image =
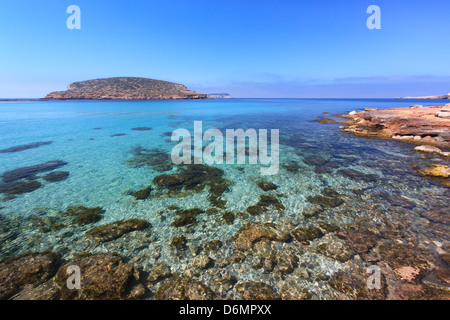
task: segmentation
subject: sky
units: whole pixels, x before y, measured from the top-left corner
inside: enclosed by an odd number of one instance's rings
[[[227,92],[234,97],[283,98],[382,98],[447,94],[450,90],[450,24],[448,20],[450,1],[446,0],[291,0],[135,0],[131,1],[79,0],[0,0],[0,98],[40,98],[52,91],[65,90],[69,83],[97,78],[120,76],[136,76],[177,82],[202,93]],[[369,30],[366,25],[369,5],[378,5],[381,11],[381,30]],[[70,30],[65,23],[70,15],[66,11],[71,4],[81,8],[81,30]]]

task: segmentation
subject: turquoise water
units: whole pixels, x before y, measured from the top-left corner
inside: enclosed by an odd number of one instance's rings
[[[414,166],[424,166],[433,156],[415,153],[411,145],[400,142],[359,138],[339,132],[337,123],[326,125],[312,121],[321,116],[328,117],[367,107],[385,108],[409,106],[417,101],[387,100],[313,100],[291,99],[234,99],[230,100],[133,102],[51,101],[0,102],[0,150],[36,142],[52,141],[52,143],[17,152],[0,153],[0,174],[15,169],[61,159],[68,164],[55,171],[67,171],[70,175],[66,180],[50,183],[41,179],[47,172],[36,175],[42,186],[32,192],[16,195],[0,194],[0,213],[11,228],[2,230],[0,260],[29,251],[54,250],[68,260],[82,251],[100,252],[117,251],[128,259],[135,258],[142,270],[148,270],[157,262],[167,262],[174,272],[183,273],[188,269],[197,248],[212,240],[224,241],[223,256],[229,255],[232,250],[229,240],[247,221],[272,222],[285,226],[309,226],[313,223],[302,216],[302,211],[311,205],[306,197],[320,194],[324,188],[332,188],[341,195],[344,205],[326,211],[323,220],[338,225],[350,224],[363,218],[376,223],[388,221],[404,225],[406,234],[431,250],[436,250],[438,244],[448,241],[448,226],[427,216],[430,211],[439,214],[448,213],[449,189],[417,174]],[[225,134],[225,129],[280,129],[280,169],[277,175],[261,177],[258,165],[220,165],[231,185],[223,195],[226,205],[221,211],[245,212],[246,208],[257,203],[259,196],[266,193],[256,185],[261,179],[273,182],[279,187],[270,193],[279,199],[286,210],[271,210],[258,216],[236,217],[233,224],[224,224],[220,215],[199,215],[197,225],[185,228],[171,226],[173,215],[167,207],[173,205],[185,209],[194,208],[209,209],[211,205],[207,198],[208,192],[186,193],[176,196],[154,191],[148,200],[139,201],[129,194],[151,185],[157,175],[177,172],[176,166],[171,171],[159,172],[150,166],[132,166],[128,161],[133,159],[132,149],[138,146],[169,153],[175,144],[168,140],[167,133],[183,127],[193,133],[194,121],[203,121],[203,129],[218,128]],[[84,242],[83,234],[90,228],[126,218],[142,218],[152,223],[151,231],[132,233],[112,242],[96,245]],[[101,220],[87,226],[75,226],[43,232],[42,223],[59,219],[69,206],[102,207],[105,211]],[[280,283],[262,271],[249,268],[242,264],[239,272],[229,266],[229,271],[240,280],[263,280],[278,288]],[[313,271],[331,274],[343,266],[337,261],[312,255],[304,258],[314,265]],[[168,245],[174,236],[186,235],[189,245],[183,254],[175,253]],[[337,172],[343,169],[357,170],[372,179],[352,179]],[[301,282],[303,286],[318,294],[316,280]],[[444,101],[419,101],[425,105],[444,105]],[[209,282],[207,272],[196,275],[204,281]],[[135,127],[148,127],[152,130],[136,131]],[[233,293],[225,292],[223,297],[233,297]],[[445,159],[435,159],[444,165]]]

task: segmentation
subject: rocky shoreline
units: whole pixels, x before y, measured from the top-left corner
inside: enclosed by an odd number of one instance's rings
[[[373,138],[390,139],[414,144],[419,146],[414,148],[414,151],[437,155],[445,159],[450,159],[450,152],[444,150],[450,148],[450,104],[443,106],[438,106],[424,107],[421,105],[413,105],[409,108],[397,108],[387,109],[367,108],[362,111],[352,111],[345,115],[339,117],[350,120],[339,127],[343,132],[350,133],[355,135]],[[450,169],[448,165],[431,163],[428,168],[416,168],[421,175],[437,178],[439,182],[445,186],[450,187]]]

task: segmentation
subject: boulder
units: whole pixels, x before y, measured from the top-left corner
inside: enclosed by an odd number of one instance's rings
[[[9,298],[20,291],[24,286],[29,285],[36,286],[45,282],[55,274],[57,269],[57,257],[54,253],[48,252],[42,253],[28,253],[5,261],[0,264],[0,299],[4,300]]]
[[[169,280],[156,292],[155,297],[156,300],[210,300],[214,299],[215,295],[213,291],[208,287],[200,282],[191,278],[187,276],[179,276]]]
[[[139,272],[133,265],[124,262],[120,256],[116,254],[106,253],[90,254],[81,255],[59,269],[55,279],[61,288],[61,299],[66,300],[117,300],[122,299],[137,298],[135,289],[139,285],[140,277]],[[80,290],[67,288],[67,281],[70,276],[67,272],[68,266],[75,265],[79,267],[81,271],[81,281]]]

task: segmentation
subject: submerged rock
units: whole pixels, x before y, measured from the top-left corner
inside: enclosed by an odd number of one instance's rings
[[[153,190],[154,189],[150,186],[147,187],[143,189],[133,193],[132,196],[137,200],[144,200],[149,198],[151,193]]]
[[[231,182],[223,177],[224,171],[218,168],[202,165],[194,164],[185,166],[179,173],[161,175],[154,178],[153,182],[161,188],[168,189],[173,192],[178,192],[181,190],[191,190],[197,192],[201,192],[207,187],[209,187],[209,193],[207,199],[213,206],[221,208],[225,207],[225,201],[221,200],[221,196],[229,189]]]
[[[124,220],[121,220],[108,224],[96,227],[86,232],[85,237],[96,240],[100,242],[105,242],[113,240],[118,238],[125,234],[136,230],[140,230],[149,227],[150,225],[146,220],[138,219],[128,219]]]
[[[226,211],[223,215],[223,219],[226,223],[231,224],[235,223],[234,222],[235,217],[234,216],[233,212],[229,211]]]
[[[172,238],[171,242],[169,246],[179,250],[181,249],[185,249],[186,247],[187,240],[185,236],[180,236]]]
[[[269,223],[264,224],[260,223],[253,222],[249,222],[240,228],[238,232],[234,235],[232,239],[237,250],[244,251],[251,249],[255,243],[264,239],[267,239],[272,241],[285,242],[289,241],[290,237],[288,233],[281,231],[277,225]]]
[[[60,268],[56,276],[57,282],[61,288],[61,299],[66,300],[111,300],[135,298],[139,296],[134,289],[139,285],[140,278],[139,271],[132,265],[124,262],[122,258],[118,254],[104,253],[94,254],[81,255],[66,265]],[[79,267],[81,271],[81,289],[77,290],[72,290],[68,289],[66,284],[70,274],[67,274],[67,270],[70,265],[75,265]],[[140,291],[140,294],[146,293],[144,288],[144,292]]]
[[[332,208],[337,207],[343,204],[345,202],[341,199],[336,197],[327,197],[319,195],[315,195],[317,196],[309,196],[307,197],[307,201],[311,203],[321,205],[325,207],[330,207]]]
[[[42,187],[42,184],[38,181],[14,181],[16,182],[11,182],[0,184],[0,193],[8,194],[11,195],[15,195],[29,193],[34,191]]]
[[[149,131],[153,129],[154,128],[148,127],[134,127],[136,128],[132,128],[132,130],[137,131]]]
[[[82,224],[88,224],[93,223],[98,221],[102,218],[102,214],[106,211],[100,207],[90,208],[82,206],[70,206],[65,212],[66,216],[67,215],[76,217],[74,219],[77,223]]]
[[[267,284],[262,282],[249,281],[237,284],[235,288],[237,292],[241,294],[243,300],[278,300],[279,296],[275,292],[271,286]]]
[[[162,281],[171,276],[172,274],[170,267],[170,266],[164,263],[158,263],[149,271],[147,279],[148,282],[153,285],[154,284]]]
[[[376,289],[372,290],[368,289],[367,280],[370,275],[361,269],[357,270],[352,270],[351,272],[339,271],[333,274],[331,278],[328,283],[330,287],[346,295],[349,299],[364,300],[382,300],[386,299],[388,293],[387,288],[386,281],[383,274],[381,272],[381,290]]]
[[[284,210],[285,208],[283,204],[275,197],[270,195],[261,195],[259,200],[257,204],[253,206],[249,206],[246,211],[250,214],[253,215],[258,215],[265,212],[272,205],[274,209],[279,210]]]
[[[379,252],[383,262],[389,265],[400,279],[410,282],[418,282],[423,277],[430,267],[427,261],[423,257],[423,253],[419,250],[407,244],[385,242],[378,247]]]
[[[338,170],[337,173],[350,178],[354,180],[360,180],[366,182],[376,182],[376,175],[370,174],[365,174],[356,170],[350,169],[340,169],[342,170]]]
[[[0,153],[13,153],[22,151],[35,148],[53,143],[53,141],[46,141],[42,142],[38,142],[32,143],[16,146],[9,148],[0,150]]]
[[[57,182],[65,180],[69,177],[70,173],[65,171],[57,171],[49,173],[43,177],[44,180],[48,182]]]
[[[277,187],[274,183],[265,181],[262,181],[258,183],[258,187],[262,189],[264,191],[276,190],[277,188]]]
[[[178,217],[173,221],[171,225],[175,227],[180,227],[192,224],[196,224],[197,222],[196,217],[197,215],[205,212],[203,209],[195,208],[191,209],[189,209],[177,210],[175,213]]]
[[[54,253],[48,252],[42,253],[27,253],[0,263],[0,299],[4,300],[9,298],[20,291],[25,285],[37,286],[45,282],[55,274],[57,269],[57,257]]]
[[[171,171],[173,167],[173,163],[171,159],[170,154],[166,151],[157,148],[151,149],[147,149],[140,146],[132,148],[130,152],[133,156],[132,158],[127,161],[128,165],[133,168],[138,168],[147,166],[159,172]]]
[[[292,233],[293,235],[296,240],[305,244],[309,244],[310,241],[321,237],[325,234],[320,228],[316,227],[308,227],[306,228],[298,228],[293,230]]]
[[[180,276],[169,280],[159,289],[155,295],[155,300],[211,300],[215,298],[215,294],[210,288],[198,281],[186,276]]]
[[[2,178],[5,183],[14,182],[26,178],[30,179],[31,178],[35,178],[36,174],[44,172],[51,171],[66,165],[67,163],[63,161],[58,160],[54,161],[49,161],[45,163],[31,166],[24,167],[16,169],[3,173]]]

